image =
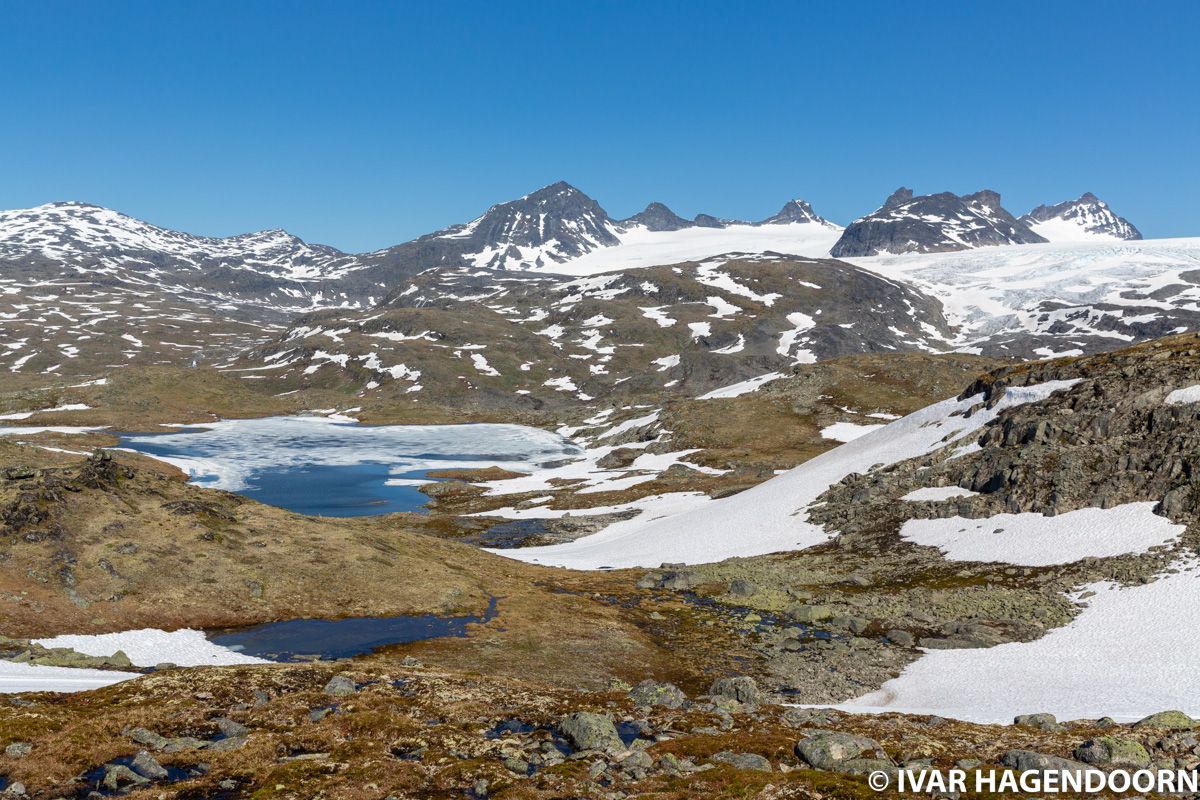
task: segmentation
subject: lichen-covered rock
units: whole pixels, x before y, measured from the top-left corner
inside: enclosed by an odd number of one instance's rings
[[[709,694],[715,697],[723,697],[744,704],[753,704],[758,702],[759,696],[757,683],[753,678],[745,676],[739,677],[716,679],[710,688]]]
[[[1149,765],[1151,758],[1146,748],[1138,741],[1123,737],[1103,736],[1083,742],[1074,751],[1075,759],[1090,764],[1113,766],[1128,766],[1143,767]]]
[[[878,742],[867,737],[837,731],[817,729],[809,732],[808,737],[799,741],[795,747],[796,754],[807,763],[818,770],[843,771],[856,768],[862,765],[851,763],[867,760],[879,761],[892,765],[883,748]]]
[[[722,751],[711,756],[710,760],[717,762],[728,764],[738,769],[756,770],[766,772],[772,772],[772,765],[768,759],[758,754],[748,753],[738,753],[730,751]]]
[[[152,756],[146,750],[140,750],[135,756],[130,765],[132,771],[149,780],[161,780],[168,777],[168,771]]]
[[[558,728],[577,750],[598,750],[608,752],[614,752],[626,749],[611,719],[601,714],[590,712],[574,712],[561,718]]]
[[[629,695],[631,699],[637,706],[646,707],[658,706],[673,709],[681,708],[687,701],[685,694],[676,685],[666,682],[658,682],[646,679],[630,690]]]
[[[1053,731],[1062,730],[1062,726],[1058,724],[1056,715],[1048,713],[1035,713],[1033,714],[1019,715],[1014,718],[1014,725],[1025,727],[1033,728],[1044,731]]]
[[[18,741],[7,745],[4,752],[7,757],[16,759],[21,758],[29,754],[32,750],[32,744],[28,742]]]
[[[355,694],[358,690],[354,680],[345,675],[340,674],[332,677],[323,689],[324,694],[332,696],[346,696]]]
[[[1189,729],[1197,726],[1197,722],[1183,712],[1176,710],[1169,710],[1153,714],[1135,723],[1135,727],[1169,729]]]

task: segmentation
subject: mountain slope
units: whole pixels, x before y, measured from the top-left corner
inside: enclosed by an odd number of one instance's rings
[[[1047,241],[1015,218],[1001,206],[999,193],[984,189],[971,195],[958,196],[948,192],[915,197],[910,189],[901,188],[891,195],[881,208],[849,225],[831,251],[834,258],[870,256],[880,254],[923,253],[954,251],[992,245],[1033,243]]]
[[[1077,199],[1063,202],[1052,206],[1041,205],[1019,219],[1034,232],[1052,242],[1093,241],[1100,239],[1123,240],[1139,240],[1143,238],[1141,233],[1127,220],[1115,214],[1105,202],[1088,192]]]
[[[406,402],[532,410],[623,398],[633,401],[657,400],[663,395],[693,396],[825,358],[853,353],[945,350],[952,331],[944,324],[939,303],[905,286],[843,263],[772,254],[730,255],[701,261],[614,272],[582,279],[465,269],[424,272],[384,304],[367,311],[328,311],[302,317],[281,337],[227,366],[287,390],[310,386],[340,386],[369,397],[398,396]]]
[[[180,274],[222,267],[247,270],[282,280],[332,280],[358,268],[354,257],[327,246],[310,245],[282,230],[263,231],[224,238],[203,237],[165,229],[99,206],[64,201],[26,209],[0,212],[0,259],[11,260],[34,257],[63,262],[80,271],[112,274],[138,264],[146,273],[172,272]]]

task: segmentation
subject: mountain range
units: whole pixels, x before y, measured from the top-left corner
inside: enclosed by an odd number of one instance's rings
[[[841,229],[797,198],[759,222],[702,215],[688,221],[658,202],[625,219],[614,219],[592,198],[562,181],[493,207],[474,219],[377,252],[350,254],[275,230],[217,239],[171,231],[98,206],[64,202],[0,214],[0,365],[13,373],[90,376],[119,365],[215,365],[287,390],[318,384],[369,393],[399,392],[457,403],[490,393],[494,402],[552,404],[614,392],[634,394],[667,390],[698,396],[735,384],[787,373],[796,364],[848,354],[913,350],[1025,358],[1098,350],[1198,326],[1196,250],[1186,239],[1140,242],[1137,230],[1092,194],[1016,217],[1003,208],[997,193],[915,195],[900,188],[879,209]]]

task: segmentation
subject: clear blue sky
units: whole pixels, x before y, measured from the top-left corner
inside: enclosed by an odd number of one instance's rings
[[[590,193],[614,216],[627,216],[656,199],[685,214],[764,218],[793,196],[806,197],[823,215],[843,223],[874,208],[901,183],[921,193],[995,188],[1013,213],[1094,190],[1150,236],[1200,235],[1200,46],[1200,2],[865,3],[565,2],[23,2],[0,0],[1,208],[15,208],[66,198],[102,204],[166,226],[215,236],[274,226],[352,251],[382,247],[475,216],[489,205],[563,178]]]

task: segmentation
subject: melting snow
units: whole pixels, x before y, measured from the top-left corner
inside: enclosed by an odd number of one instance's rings
[[[1006,723],[1019,713],[1048,712],[1066,720],[1108,716],[1128,722],[1165,709],[1179,708],[1193,717],[1200,714],[1200,639],[1190,633],[1200,627],[1200,571],[1193,565],[1144,585],[1122,588],[1105,582],[1087,587],[1096,593],[1076,620],[1032,642],[1004,644],[989,648],[930,651],[877,691],[839,706],[848,711],[934,714],[983,723]]]
[[[1176,539],[1186,528],[1153,513],[1155,502],[1137,502],[1106,509],[1084,508],[1053,516],[1035,513],[1001,514],[984,519],[948,518],[907,520],[901,530],[901,537],[917,544],[937,547],[951,560],[1007,563],[1028,566],[1041,566],[1070,563],[1086,557],[1108,557],[1130,553],[1140,553]]]
[[[947,445],[982,427],[1005,408],[1045,399],[1054,392],[1068,388],[1078,381],[1051,381],[1036,386],[1008,388],[998,405],[967,418],[953,414],[970,408],[978,398],[951,399],[933,405],[822,454],[781,475],[731,497],[699,503],[692,510],[656,520],[637,518],[616,523],[598,533],[562,545],[495,551],[502,555],[520,560],[581,569],[608,567],[655,567],[664,562],[701,563],[806,548],[826,541],[833,535],[807,519],[806,508],[829,487],[847,475],[931,452]]]

